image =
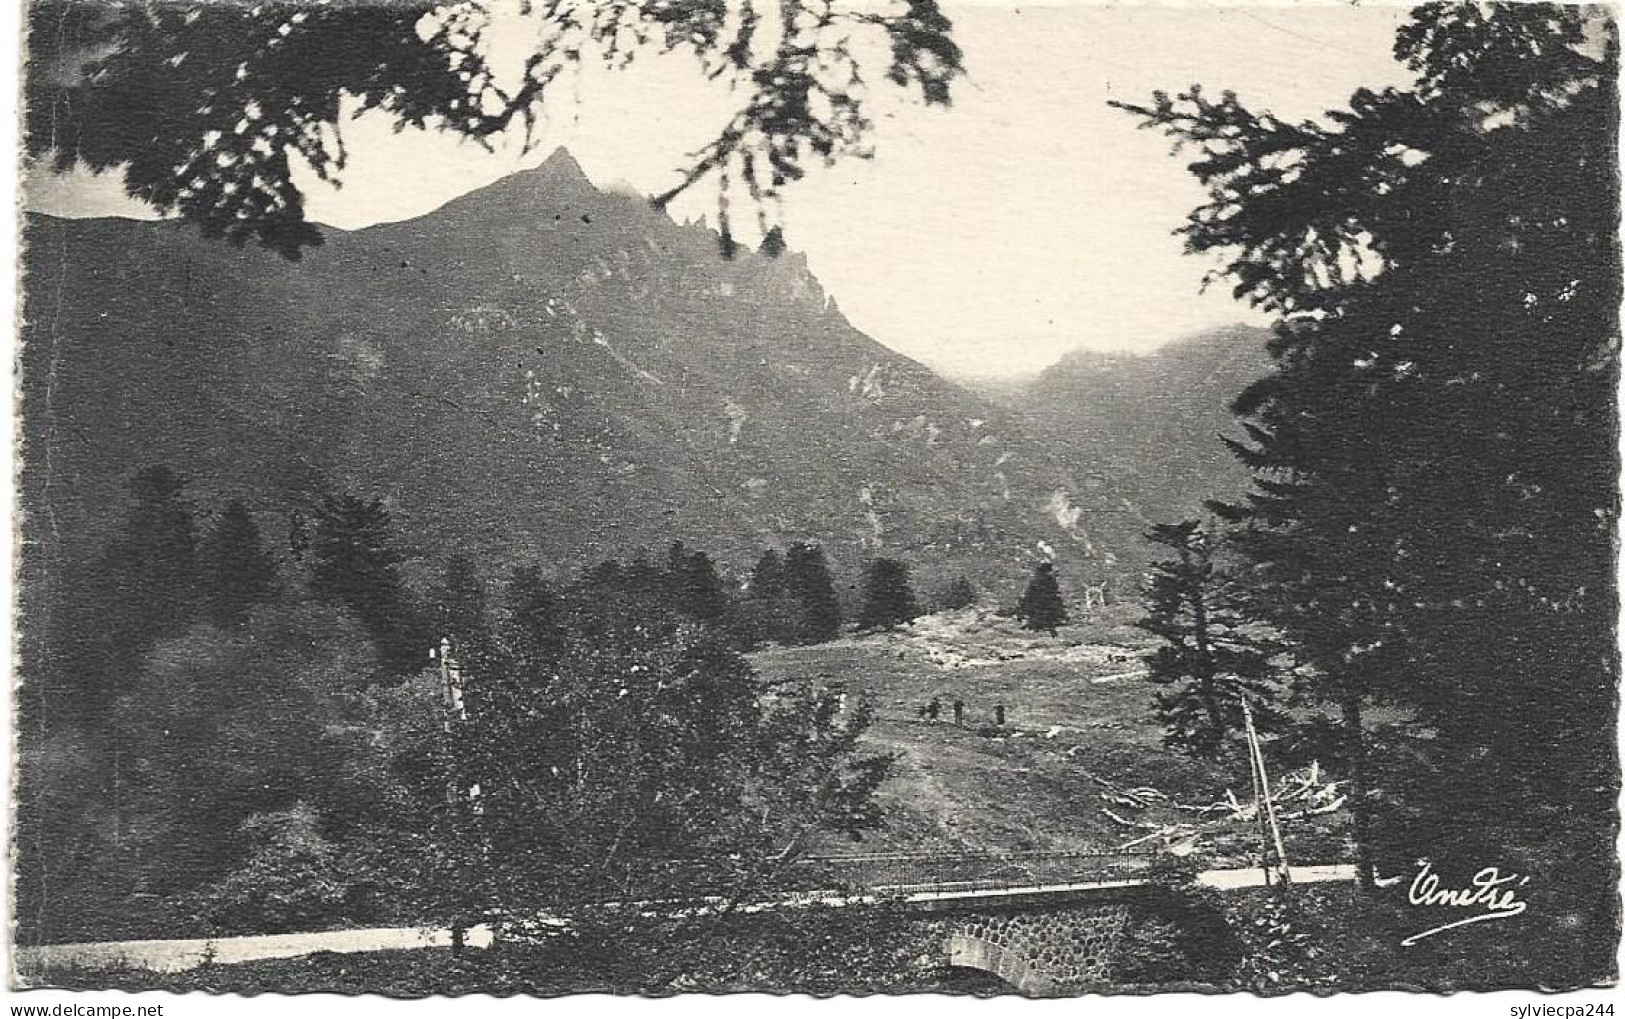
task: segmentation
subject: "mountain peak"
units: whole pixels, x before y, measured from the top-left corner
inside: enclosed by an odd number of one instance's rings
[[[556,183],[570,183],[596,189],[577,160],[562,144],[556,148],[548,157],[530,173]]]
[[[602,194],[569,151],[561,146],[535,167],[515,171],[498,180],[460,195],[428,215],[440,218],[473,215],[486,218],[509,219],[520,209],[534,214],[543,209],[568,209],[596,203]]]

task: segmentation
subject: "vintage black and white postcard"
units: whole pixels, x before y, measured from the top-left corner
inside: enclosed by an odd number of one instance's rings
[[[1614,984],[1619,937],[1616,529],[1619,517],[1618,25],[1611,6],[1544,3],[1026,3],[1019,0],[26,0],[22,107],[10,930],[12,987],[424,996],[720,993],[1029,995],[1593,989]]]

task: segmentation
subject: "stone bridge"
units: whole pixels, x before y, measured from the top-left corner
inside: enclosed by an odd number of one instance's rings
[[[1167,887],[1151,878],[1152,854],[1031,853],[985,857],[873,857],[867,884],[881,897],[899,901],[908,910],[937,915],[947,965],[989,972],[1024,994],[1035,996],[1071,995],[1109,984],[1120,966],[1127,935],[1149,920],[1168,919],[1165,909],[1173,903]],[[1197,884],[1220,891],[1260,887],[1275,879],[1257,868],[1205,870],[1196,875]],[[1290,878],[1295,884],[1355,880],[1354,866],[1334,865],[1290,868]],[[865,858],[852,857],[841,860],[845,866],[863,867]],[[928,871],[942,875],[940,879],[920,880]],[[982,873],[966,874],[980,865]]]
[[[1070,994],[1107,983],[1116,960],[1123,934],[1132,921],[1130,908],[1120,904],[1051,912],[973,913],[956,919],[946,939],[948,965],[990,972],[1026,995],[1037,996]]]

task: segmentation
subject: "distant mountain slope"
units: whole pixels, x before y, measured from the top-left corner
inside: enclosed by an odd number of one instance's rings
[[[1234,498],[1244,490],[1249,476],[1218,436],[1241,434],[1228,407],[1244,388],[1271,369],[1267,353],[1268,330],[1235,325],[1178,340],[1148,355],[1110,354],[1080,350],[1066,356],[1030,384],[1018,403],[1073,471],[1106,474],[1115,492],[1155,521],[1174,520],[1199,513],[1205,498]]]
[[[948,378],[995,405],[1010,408],[1020,408],[1039,376],[1040,372],[1028,372],[1013,374],[977,374],[948,372]]]
[[[422,218],[350,232],[328,229],[326,245],[297,263],[207,240],[177,224],[28,217],[23,372],[25,534],[34,550],[76,557],[108,531],[123,480],[145,463],[166,462],[190,477],[200,497],[244,496],[268,514],[336,489],[383,495],[409,539],[435,557],[457,548],[500,562],[532,559],[561,570],[683,539],[741,564],[766,544],[816,538],[849,563],[883,548],[930,567],[973,560],[1015,581],[1041,541],[1089,570],[1134,537],[1139,523],[1117,502],[1074,484],[1069,468],[1009,414],[869,339],[847,322],[798,256],[718,258],[715,233],[675,223],[636,198],[600,192],[562,149],[543,165],[462,197]]]

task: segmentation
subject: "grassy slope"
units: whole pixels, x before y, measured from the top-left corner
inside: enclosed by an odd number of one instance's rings
[[[1096,618],[1063,628],[1056,637],[1023,632],[1012,622],[975,609],[928,617],[899,632],[852,637],[814,647],[771,649],[752,656],[757,670],[769,682],[801,675],[840,685],[869,701],[877,713],[869,738],[876,747],[901,755],[883,791],[888,823],[861,847],[829,847],[835,850],[924,851],[1109,850],[1143,834],[1110,818],[1106,808],[1126,817],[1147,816],[1105,799],[1101,780],[1120,790],[1150,785],[1184,803],[1212,803],[1229,787],[1243,800],[1249,795],[1246,772],[1190,759],[1162,747],[1162,731],[1152,717],[1152,689],[1143,678],[1095,679],[1138,670],[1144,637],[1125,624],[1131,609],[1113,606]],[[935,723],[921,718],[918,710],[934,697],[941,701],[941,716]],[[953,724],[952,704],[956,697],[966,702],[965,726]],[[1003,731],[992,728],[995,704],[1007,708]]]

